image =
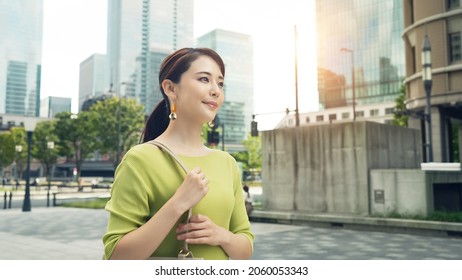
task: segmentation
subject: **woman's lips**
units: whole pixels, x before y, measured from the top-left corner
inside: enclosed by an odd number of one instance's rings
[[[203,103],[209,106],[209,107],[214,109],[218,107],[218,104],[216,102],[212,101],[204,101]]]

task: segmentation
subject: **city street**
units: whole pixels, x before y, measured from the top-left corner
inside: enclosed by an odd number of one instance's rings
[[[338,228],[328,228],[262,223],[252,223],[252,228],[256,236],[253,259],[257,260],[266,259],[282,259],[331,260],[335,259],[349,260],[390,259],[412,260],[431,259],[462,259],[462,244],[460,238],[440,237],[413,235],[385,232],[377,232],[353,230]],[[103,249],[101,238],[105,230],[108,214],[103,210],[98,210],[56,207],[33,207],[31,212],[22,212],[19,208],[14,209],[0,210],[0,259],[7,260],[39,259],[44,260],[101,260]]]

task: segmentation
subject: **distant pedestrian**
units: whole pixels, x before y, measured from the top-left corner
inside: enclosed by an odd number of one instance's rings
[[[245,199],[245,205],[247,214],[249,217],[253,210],[253,205],[249,190],[249,187],[246,185],[243,186],[243,187]]]

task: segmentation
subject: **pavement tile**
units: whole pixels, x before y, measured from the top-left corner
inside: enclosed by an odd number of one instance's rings
[[[462,259],[462,243],[460,238],[425,236],[385,232],[365,231],[337,228],[261,223],[252,222],[251,226],[256,237],[254,247],[254,254],[253,259],[305,259],[322,260],[405,259],[454,259],[458,260]],[[16,209],[0,211],[0,259],[4,260],[8,259],[17,260],[32,259],[55,260],[59,259],[82,260],[101,260],[103,251],[102,236],[106,229],[108,214],[103,210],[81,209],[57,207],[53,208],[34,208],[29,214]]]

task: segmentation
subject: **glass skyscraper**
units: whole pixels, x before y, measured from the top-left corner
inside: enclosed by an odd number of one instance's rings
[[[393,102],[399,94],[405,75],[405,56],[402,34],[404,27],[402,0],[316,0],[317,17],[318,73],[318,87],[320,104],[322,108],[332,108],[352,105],[354,96],[357,105],[389,102]]]
[[[182,47],[191,47],[193,43],[193,7],[194,1],[188,0],[110,0],[108,4],[108,33],[106,79],[108,90],[112,84],[114,90],[123,93],[128,97],[132,97],[145,106],[146,114],[149,114],[161,98],[155,91],[158,86],[158,79],[157,74],[152,72],[151,63],[158,60],[159,53],[167,54]]]
[[[42,51],[43,1],[44,0],[4,0],[0,2],[0,114],[8,114],[32,116],[39,116],[40,108],[41,55]]]
[[[40,117],[47,118],[54,118],[58,113],[63,112],[71,112],[71,98],[61,97],[54,97],[50,96],[45,98],[41,100],[40,111]]]
[[[242,145],[242,140],[246,139],[246,133],[250,131],[250,126],[254,109],[254,90],[253,86],[254,82],[253,69],[253,38],[249,35],[218,29],[216,29],[198,38],[196,45],[198,47],[207,47],[213,49],[218,52],[224,61],[226,68],[224,93],[225,91],[225,102],[218,115],[221,122],[225,123],[225,144],[238,145]]]
[[[105,74],[106,56],[102,54],[94,54],[89,57],[80,63],[79,84],[79,103],[78,107],[80,112],[85,101],[91,98],[103,95],[108,93],[107,85],[106,85],[104,80]]]

